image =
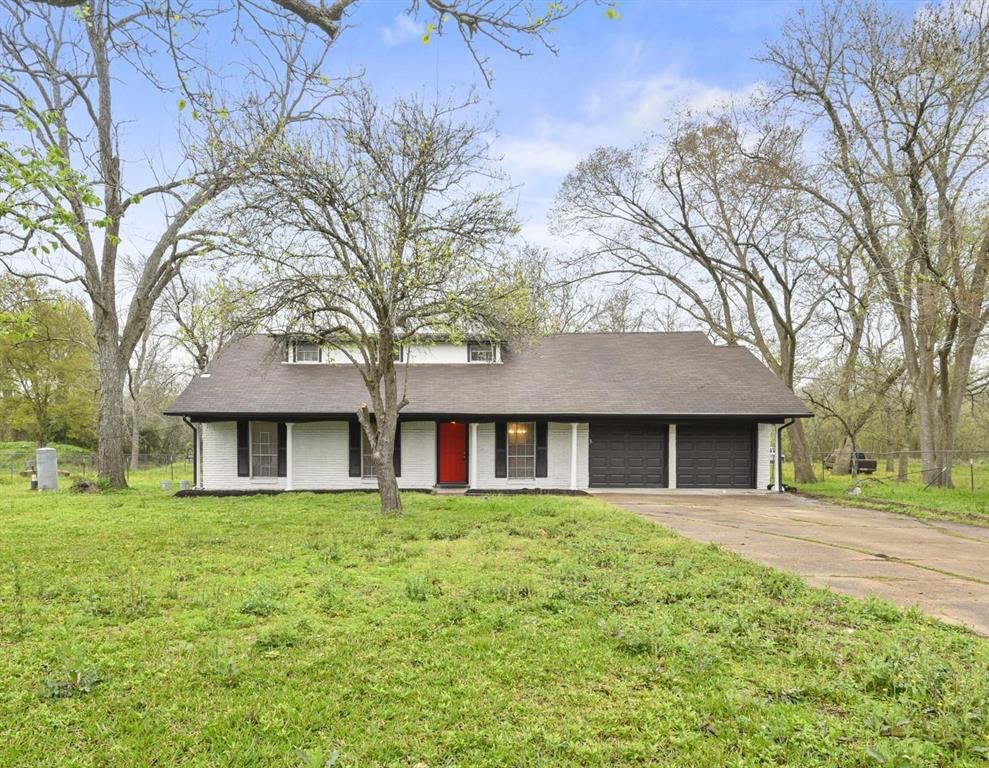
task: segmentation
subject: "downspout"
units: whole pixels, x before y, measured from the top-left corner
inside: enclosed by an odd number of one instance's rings
[[[198,467],[199,463],[198,450],[199,439],[198,430],[196,427],[187,416],[183,416],[181,420],[189,426],[193,433],[193,488],[198,488]]]
[[[783,493],[782,474],[782,445],[781,440],[783,430],[795,423],[796,418],[790,418],[779,425],[776,430],[776,463],[775,482],[777,492]]]

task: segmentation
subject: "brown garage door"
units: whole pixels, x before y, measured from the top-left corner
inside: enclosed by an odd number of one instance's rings
[[[755,483],[755,425],[750,423],[700,423],[696,424],[678,424],[676,432],[676,442],[677,488],[753,488]]]
[[[628,424],[624,423],[592,422],[590,426],[589,469],[589,482],[592,487],[664,487],[666,483],[666,461],[667,425],[651,423]]]

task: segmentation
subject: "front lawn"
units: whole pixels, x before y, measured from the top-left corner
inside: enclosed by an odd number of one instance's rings
[[[152,489],[97,495],[32,495],[3,483],[0,496],[0,765],[395,766],[755,766],[984,765],[989,747],[989,642],[879,601],[861,602],[805,587],[802,582],[709,546],[691,543],[651,523],[592,499],[557,497],[462,498],[406,494],[407,516],[382,518],[373,495],[290,495],[274,497],[176,499]]]
[[[896,472],[887,473],[882,462],[876,473],[855,478],[848,475],[836,476],[815,465],[818,482],[795,484],[800,492],[829,499],[847,506],[867,507],[906,514],[923,519],[939,519],[989,526],[989,464],[980,461],[971,467],[966,463],[953,466],[952,477],[955,487],[950,489],[935,486],[925,487],[919,462],[911,462],[907,482],[898,482]],[[793,468],[791,463],[784,468],[784,482],[793,485]],[[849,493],[856,485],[861,490],[856,494]]]

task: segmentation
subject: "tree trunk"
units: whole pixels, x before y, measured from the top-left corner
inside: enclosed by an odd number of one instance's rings
[[[393,463],[390,459],[382,462],[377,472],[377,478],[380,497],[381,512],[385,514],[392,514],[399,515],[403,513],[403,507]]]
[[[941,470],[938,454],[937,417],[936,397],[931,386],[927,386],[923,376],[914,388],[918,421],[918,439],[922,472],[923,484],[942,485]]]
[[[909,454],[909,444],[904,443],[902,450],[900,451],[898,463],[897,478],[897,482],[907,482],[908,478]]]
[[[946,414],[939,421],[937,453],[939,468],[939,475],[935,484],[947,488],[954,488],[952,473],[955,433],[954,420]]]
[[[36,424],[35,437],[38,448],[47,446],[51,435],[51,429],[48,414],[47,403],[35,403],[34,407]]]
[[[125,373],[124,368],[119,362],[115,345],[103,339],[98,339],[99,394],[99,411],[97,461],[98,477],[107,480],[113,488],[127,488],[126,473],[126,453],[127,433],[123,399],[123,393]]]
[[[831,471],[832,475],[846,475],[851,474],[853,453],[854,448],[852,439],[846,435],[843,439],[839,448],[836,452],[834,461]]]
[[[130,470],[139,470],[140,450],[140,423],[139,412],[135,401],[132,412],[131,436],[130,459]]]
[[[796,483],[813,483],[817,482],[806,434],[802,421],[798,418],[788,429],[790,440],[790,446],[793,457]]]
[[[358,412],[358,419],[369,435],[374,437],[372,456],[377,479],[382,513],[400,515],[404,512],[394,466],[394,451],[399,411],[407,404],[404,396],[399,400],[397,376],[392,359],[391,331],[385,327],[380,335],[383,350],[379,352],[380,373],[369,377],[368,390],[374,405],[373,419],[365,405]]]
[[[381,513],[401,515],[403,511],[402,502],[394,467],[394,449],[397,420],[397,414],[393,416],[386,414],[375,422],[377,433],[376,446],[373,452],[373,457],[380,497]]]

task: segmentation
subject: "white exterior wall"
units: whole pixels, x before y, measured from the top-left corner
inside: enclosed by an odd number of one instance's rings
[[[422,344],[406,346],[404,352],[406,361],[412,364],[465,364],[469,362],[467,344],[461,343],[438,342],[433,344]],[[351,364],[349,358],[338,349],[326,348],[323,352],[324,362],[331,363]],[[496,345],[496,359],[500,359],[500,345]],[[487,363],[473,363],[477,365],[482,365]]]
[[[309,490],[363,488],[372,489],[378,487],[374,478],[349,477],[349,428],[347,422],[339,421],[294,423],[292,430],[292,474],[293,490]],[[285,489],[287,478],[246,478],[237,476],[236,422],[203,423],[202,487],[208,490],[253,489]],[[402,475],[398,480],[400,488],[431,488],[435,485],[436,467],[435,422],[403,422],[401,426],[402,454]]]
[[[774,424],[759,423],[757,427],[756,485],[757,490],[766,490],[770,484],[771,445],[774,428]]]
[[[547,433],[547,477],[524,479],[495,478],[495,423],[479,423],[476,428],[477,446],[471,453],[475,463],[470,476],[475,479],[475,487],[479,489],[541,488],[568,489],[571,485],[571,423],[549,422]],[[589,431],[587,423],[579,423],[577,437],[577,489],[588,488],[588,459]]]
[[[349,435],[347,421],[295,423],[292,429],[292,480],[294,490],[348,489],[377,488],[374,478],[349,477]],[[536,488],[543,489],[567,489],[571,487],[571,422],[549,422],[547,439],[547,477],[521,480],[494,477],[495,425],[491,423],[472,424],[469,475],[472,487],[484,490]],[[253,489],[276,490],[286,488],[286,478],[243,478],[237,476],[236,421],[201,423],[202,450],[200,486],[207,490]],[[402,475],[398,482],[402,489],[431,489],[436,484],[436,425],[433,421],[402,422]],[[771,480],[772,446],[776,425],[763,423],[757,424],[756,488],[765,491]],[[579,423],[577,430],[577,489],[586,490],[589,484],[589,428],[587,423]]]
[[[224,490],[241,489],[274,490],[285,489],[285,478],[254,478],[237,476],[237,433],[235,420],[226,422],[208,422],[202,424],[203,438],[202,442],[203,448],[201,486],[207,490]]]
[[[422,421],[420,422],[402,422],[401,429],[402,451],[401,450],[402,475],[399,479],[399,487],[404,488],[433,488],[436,483],[436,423],[432,421]]]
[[[293,485],[295,490],[312,490],[337,487],[344,487],[349,478],[349,428],[347,422],[327,422],[296,423],[293,428]]]

